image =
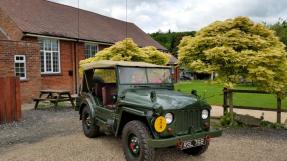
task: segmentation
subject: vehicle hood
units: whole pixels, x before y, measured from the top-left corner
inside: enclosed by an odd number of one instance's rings
[[[130,103],[134,105],[138,105],[138,106],[154,108],[156,104],[156,106],[161,106],[164,110],[175,109],[181,109],[191,105],[197,106],[198,108],[198,103],[200,102],[197,97],[189,95],[186,95],[176,91],[171,90],[155,89],[148,90],[144,89],[135,89],[133,90],[129,90],[126,92],[123,100],[128,103]],[[156,95],[156,100],[154,101],[151,100],[151,92],[154,91]]]

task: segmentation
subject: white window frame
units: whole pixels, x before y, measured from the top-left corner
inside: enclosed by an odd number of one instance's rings
[[[44,72],[42,72],[42,68],[41,70],[41,74],[60,74],[61,72],[61,59],[60,54],[61,56],[60,51],[60,41],[59,39],[45,38],[40,38],[39,41],[42,41],[43,45],[43,47],[44,48],[40,49],[40,55],[43,51],[44,57]],[[53,50],[52,43],[51,44],[51,49],[50,51],[46,51],[45,48],[45,40],[50,40],[57,41],[58,48],[57,49],[59,50]],[[59,68],[58,72],[54,72],[53,61],[53,53],[56,52],[58,53],[58,70]],[[47,71],[46,60],[46,53],[51,53],[51,71]],[[42,66],[42,63],[41,65],[40,69]]]
[[[99,50],[99,44],[97,43],[85,42],[84,47],[84,53],[85,59],[95,56],[95,55]],[[96,47],[96,51],[95,51],[94,55],[91,56],[90,54],[90,57],[86,57],[86,52],[87,48],[86,50],[86,45],[94,45]],[[89,50],[91,50],[90,48]]]
[[[26,62],[26,56],[24,55],[14,55],[14,67],[15,77],[16,75],[16,63],[23,63],[24,65],[24,71],[25,77],[23,77],[19,76],[20,80],[26,80],[27,79],[27,75]],[[22,57],[23,59],[24,60],[19,60],[15,59],[18,57]]]

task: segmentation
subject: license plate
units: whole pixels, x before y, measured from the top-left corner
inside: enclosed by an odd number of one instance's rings
[[[182,150],[187,149],[194,147],[201,146],[206,144],[206,140],[204,138],[200,138],[198,139],[183,141],[182,141],[180,149]]]

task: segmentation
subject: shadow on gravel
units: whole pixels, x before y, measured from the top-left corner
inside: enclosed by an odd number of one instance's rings
[[[2,148],[6,148],[5,147],[20,143],[32,143],[37,142],[48,137],[55,136],[57,135],[62,136],[73,133],[81,131],[80,121],[79,120],[78,113],[71,108],[65,107],[59,108],[41,108],[38,110],[23,110],[22,115],[22,120],[19,122],[15,122],[7,124],[0,125],[0,153]]]

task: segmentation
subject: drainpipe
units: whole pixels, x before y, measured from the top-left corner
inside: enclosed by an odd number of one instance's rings
[[[71,46],[72,58],[72,64],[73,78],[73,93],[76,93],[77,92],[76,83],[75,84],[76,80],[76,77],[75,72],[76,74],[75,69],[75,42],[73,42]]]

